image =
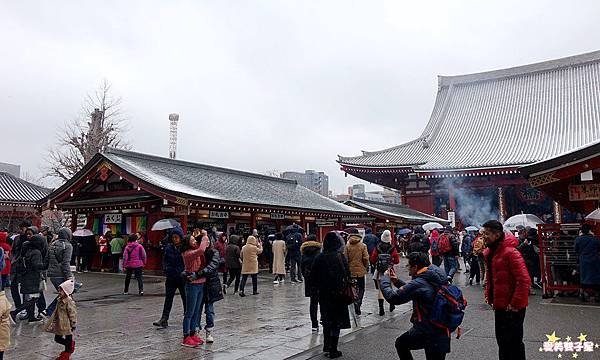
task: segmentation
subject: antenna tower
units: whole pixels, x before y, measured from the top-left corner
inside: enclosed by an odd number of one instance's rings
[[[177,141],[177,129],[179,118],[179,114],[174,113],[169,115],[170,126],[169,139],[169,156],[172,160],[176,158]]]

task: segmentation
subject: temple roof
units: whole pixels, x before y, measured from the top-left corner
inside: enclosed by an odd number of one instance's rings
[[[416,172],[468,170],[513,167],[537,162],[569,151],[600,139],[600,51],[560,59],[506,69],[459,76],[440,76],[438,80],[439,88],[431,117],[422,134],[415,140],[390,148],[378,151],[364,152],[362,156],[348,157],[339,156],[339,163],[350,167],[377,168],[412,167]]]
[[[51,192],[51,190],[31,183],[5,172],[0,172],[0,202],[5,203],[34,205],[38,201],[43,198]]]
[[[440,218],[412,209],[405,205],[385,203],[353,197],[352,199],[344,202],[346,204],[368,212],[382,215],[388,217],[395,218],[409,223],[422,224],[429,222],[435,222],[448,223],[448,220]]]

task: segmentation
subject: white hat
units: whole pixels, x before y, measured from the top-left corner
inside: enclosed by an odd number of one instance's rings
[[[70,279],[60,284],[59,287],[62,288],[65,293],[70,296],[73,293],[75,286],[73,279]]]
[[[385,243],[391,243],[391,232],[389,230],[385,230],[382,234],[381,237],[381,241]]]

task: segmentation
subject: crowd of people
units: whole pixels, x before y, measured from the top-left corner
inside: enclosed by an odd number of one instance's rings
[[[412,359],[411,350],[424,349],[427,359],[443,359],[450,350],[450,335],[456,328],[438,323],[433,317],[441,289],[461,300],[460,290],[453,285],[456,273],[463,267],[468,279],[465,286],[482,285],[486,302],[494,308],[496,336],[500,359],[524,359],[523,326],[528,299],[540,282],[539,250],[536,229],[520,228],[515,236],[504,229],[501,223],[491,219],[480,230],[459,232],[449,226],[428,231],[417,225],[403,236],[384,230],[378,237],[368,229],[362,230],[355,228],[327,233],[322,240],[307,234],[298,226],[291,226],[283,232],[260,236],[256,230],[244,237],[232,231],[220,233],[197,228],[188,234],[178,227],[170,229],[162,244],[165,295],[162,316],[153,324],[160,328],[168,327],[174,299],[178,290],[184,311],[181,346],[192,347],[215,341],[215,303],[223,299],[230,288],[242,298],[251,294],[246,292],[248,277],[252,282],[252,295],[259,295],[258,276],[261,259],[266,259],[273,277],[273,286],[280,286],[287,281],[304,284],[304,294],[309,300],[308,311],[313,332],[323,331],[324,341],[323,351],[329,359],[342,356],[338,348],[340,330],[350,328],[350,304],[355,316],[361,316],[367,275],[374,281],[380,316],[384,315],[387,301],[390,313],[400,304],[413,301],[412,328],[396,339],[395,345],[400,359]],[[77,246],[70,229],[62,228],[55,234],[23,222],[17,235],[10,238],[6,232],[0,232],[0,269],[2,289],[10,288],[14,309],[4,292],[0,292],[0,360],[10,341],[10,321],[45,322],[44,329],[55,335],[55,341],[65,347],[57,359],[69,359],[76,347],[72,336],[77,324],[76,306],[72,295],[80,285],[74,281],[71,265],[77,263],[74,253]],[[132,275],[136,278],[140,297],[144,294],[143,273],[147,258],[141,234],[114,235],[109,231],[97,239],[97,249],[100,253],[100,268],[125,272],[124,294],[128,294]],[[600,241],[593,235],[591,226],[584,225],[574,248],[579,257],[583,300],[597,299],[600,286]],[[48,279],[58,294],[48,306],[44,295],[44,289]],[[397,273],[401,257],[406,257],[409,281],[402,281]],[[79,271],[88,271],[91,259],[84,259]],[[352,299],[348,304],[348,289],[352,289]]]

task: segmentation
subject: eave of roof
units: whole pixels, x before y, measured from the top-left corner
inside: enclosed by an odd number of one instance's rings
[[[401,220],[423,223],[435,221],[436,222],[443,222],[447,223],[450,221],[423,213],[403,205],[397,205],[378,202],[354,198],[343,202],[346,204],[351,204],[351,206],[356,206],[368,212],[370,212]]]
[[[557,170],[563,168],[600,156],[600,140],[598,140],[588,144],[541,161],[535,163],[520,167],[519,172],[527,178],[540,175],[541,174]]]

